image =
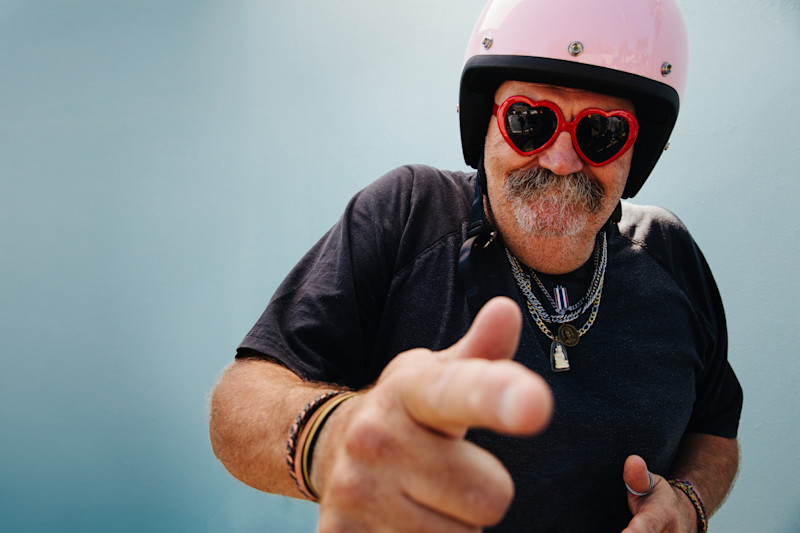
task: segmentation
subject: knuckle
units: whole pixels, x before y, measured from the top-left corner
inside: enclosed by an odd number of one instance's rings
[[[320,518],[318,524],[317,533],[368,533],[369,529],[351,518],[334,512],[324,508],[320,510]]]
[[[335,507],[342,509],[357,509],[370,499],[369,497],[372,492],[371,480],[368,476],[364,476],[362,470],[355,468],[339,468],[335,473],[331,480],[328,493],[330,501],[331,498],[335,503]]]
[[[501,521],[507,511],[513,499],[514,493],[513,483],[509,478],[506,480],[494,480],[477,491],[471,491],[468,500],[470,507],[476,515],[481,524],[489,525],[493,525]]]
[[[344,445],[349,455],[357,457],[361,460],[370,462],[376,461],[390,453],[394,449],[396,440],[388,426],[379,417],[363,414],[353,419],[345,435]]]
[[[513,481],[509,473],[498,461],[492,468],[480,468],[469,473],[467,477],[459,480],[453,480],[459,488],[459,503],[458,507],[467,512],[464,516],[466,522],[482,526],[491,526],[501,521],[510,506],[515,494]]]

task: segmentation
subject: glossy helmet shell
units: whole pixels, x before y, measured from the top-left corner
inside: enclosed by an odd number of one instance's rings
[[[676,120],[686,81],[688,54],[686,27],[676,0],[490,0],[483,10],[469,40],[461,80],[459,110],[463,154],[467,164],[477,169],[482,154],[496,90],[503,81],[514,80],[577,88],[623,97],[633,101],[640,129],[623,198],[630,198],[638,192],[664,150]]]

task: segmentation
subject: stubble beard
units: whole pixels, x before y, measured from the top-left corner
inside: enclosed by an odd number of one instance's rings
[[[591,215],[595,214],[601,209],[604,196],[603,190],[583,172],[561,176],[541,167],[528,168],[509,172],[504,186],[504,190],[516,221],[523,230],[529,233],[552,237],[568,237],[576,235],[585,228]]]

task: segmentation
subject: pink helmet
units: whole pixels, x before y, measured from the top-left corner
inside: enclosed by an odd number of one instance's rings
[[[529,81],[584,89],[628,98],[634,102],[640,127],[624,197],[632,197],[638,192],[664,150],[677,118],[680,100],[685,85],[688,62],[687,35],[681,12],[675,0],[490,0],[484,9],[469,40],[461,82],[459,107],[463,153],[466,163],[475,168],[479,165],[496,89],[505,80]]]

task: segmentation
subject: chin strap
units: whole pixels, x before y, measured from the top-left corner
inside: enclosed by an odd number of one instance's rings
[[[482,191],[486,184],[485,171],[483,165],[483,160],[481,157],[478,167],[475,183],[475,193],[471,210],[471,220],[466,239],[461,248],[459,253],[458,270],[459,276],[464,286],[468,303],[474,315],[479,310],[481,303],[479,297],[479,286],[475,277],[472,261],[472,254],[475,249],[482,250],[487,248],[493,243],[497,236],[497,232],[487,219],[484,209],[484,197]]]
[[[608,220],[603,227],[601,231],[606,230],[613,224],[619,223],[622,217],[622,208],[621,201],[618,202],[614,210]]]

